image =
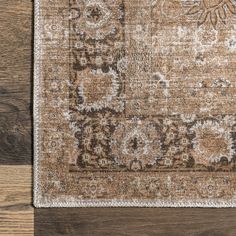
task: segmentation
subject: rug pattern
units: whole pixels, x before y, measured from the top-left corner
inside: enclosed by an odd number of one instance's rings
[[[183,201],[194,203],[201,202],[207,206],[209,202],[219,201],[226,202],[235,198],[236,184],[235,172],[236,168],[236,102],[236,91],[235,87],[236,75],[236,2],[232,0],[101,0],[40,0],[41,46],[40,58],[41,70],[39,78],[40,82],[39,100],[39,138],[36,143],[39,147],[36,204],[49,206],[54,204],[73,203],[85,201],[162,201],[156,206],[165,206],[165,201],[172,202],[174,206]]]

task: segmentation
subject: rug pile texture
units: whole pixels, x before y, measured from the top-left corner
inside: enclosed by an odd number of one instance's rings
[[[104,206],[175,207],[236,207],[236,24],[236,0],[35,0],[35,46],[34,109],[34,201],[35,207],[100,207]]]

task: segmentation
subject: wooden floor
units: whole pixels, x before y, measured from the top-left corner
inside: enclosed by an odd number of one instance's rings
[[[32,58],[32,37],[33,33],[32,26],[32,18],[33,4],[31,0],[0,0],[0,116],[0,236],[24,235],[49,236],[61,235],[78,236],[181,236],[236,236],[236,209],[178,209],[158,208],[152,209],[138,208],[125,208],[55,209],[33,209],[32,204]]]

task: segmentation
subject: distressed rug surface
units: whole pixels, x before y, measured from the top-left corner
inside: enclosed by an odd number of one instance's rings
[[[236,0],[231,0],[35,0],[35,52],[34,105],[34,203],[36,207],[99,207],[103,206],[178,207],[231,207],[236,206],[236,58]]]

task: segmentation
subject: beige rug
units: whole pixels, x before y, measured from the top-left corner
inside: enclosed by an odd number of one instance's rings
[[[35,63],[34,96],[34,169],[34,203],[36,207],[100,207],[104,206],[173,207],[236,207],[236,146],[236,88],[236,0],[35,0]]]

